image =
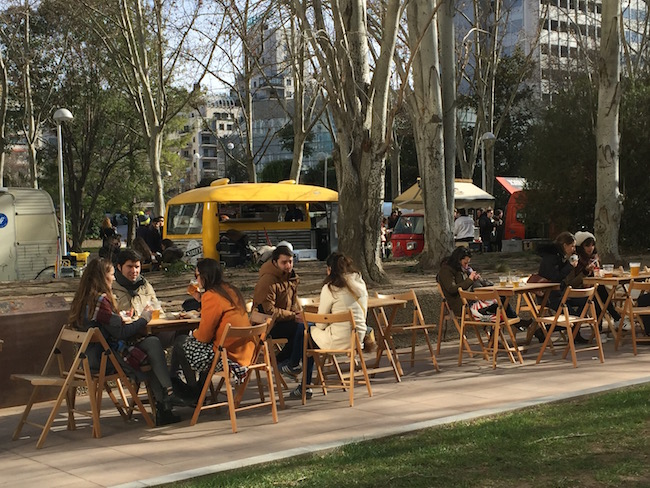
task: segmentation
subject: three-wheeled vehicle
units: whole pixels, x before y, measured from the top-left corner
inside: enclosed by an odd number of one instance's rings
[[[414,256],[422,252],[424,245],[424,234],[425,214],[420,210],[423,206],[423,198],[419,178],[417,182],[394,200],[392,204],[419,210],[419,213],[406,213],[401,215],[394,228],[391,237],[391,249],[393,257],[397,258]],[[494,204],[494,197],[476,186],[470,180],[454,179],[454,198],[456,207],[470,209]]]
[[[218,259],[228,267],[243,264],[250,258],[249,251],[251,247],[273,246],[282,241],[290,242],[300,259],[325,259],[331,250],[336,250],[338,243],[336,228],[338,192],[322,187],[298,184],[291,180],[274,183],[230,183],[229,178],[214,180],[209,187],[196,188],[178,195],[168,201],[163,235],[185,251],[185,260],[191,263],[202,257]]]

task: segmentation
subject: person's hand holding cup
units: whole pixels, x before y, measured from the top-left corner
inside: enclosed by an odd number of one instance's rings
[[[144,318],[148,324],[153,318],[153,308],[149,305],[147,305],[140,313],[140,318]]]

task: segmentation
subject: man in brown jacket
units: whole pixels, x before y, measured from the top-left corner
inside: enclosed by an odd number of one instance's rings
[[[304,326],[300,307],[297,300],[297,290],[299,279],[293,268],[293,252],[288,246],[278,246],[273,252],[270,260],[263,264],[259,272],[259,279],[255,287],[253,299],[253,307],[262,313],[271,315],[275,314],[277,318],[271,334],[274,338],[287,338],[288,344],[277,355],[278,366],[283,373],[296,376],[301,373],[300,361],[302,354],[302,343]]]

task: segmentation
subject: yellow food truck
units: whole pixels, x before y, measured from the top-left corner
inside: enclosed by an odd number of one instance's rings
[[[291,180],[274,183],[230,183],[229,178],[214,180],[209,187],[197,188],[175,196],[168,201],[163,236],[173,241],[185,254],[185,260],[193,264],[200,258],[214,258],[229,266],[244,264],[250,247],[274,246],[283,241],[291,242],[299,260],[325,259],[330,251],[337,248],[336,222],[338,195],[336,191],[317,186],[298,184]]]

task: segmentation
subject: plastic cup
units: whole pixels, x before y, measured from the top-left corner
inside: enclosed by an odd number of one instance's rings
[[[507,282],[507,276],[499,276],[499,285],[502,286],[506,286]]]
[[[633,277],[638,277],[640,272],[640,263],[638,262],[631,262],[629,263],[630,271],[630,276]]]
[[[520,280],[516,278],[514,279],[513,279],[512,283],[514,288],[515,288],[519,287],[520,283]]]
[[[603,267],[604,273],[604,277],[612,277],[613,275],[614,265],[612,264],[604,264]]]
[[[159,300],[151,300],[150,304],[153,310],[152,311],[152,320],[154,320],[160,318],[160,317],[162,310],[161,304]]]

